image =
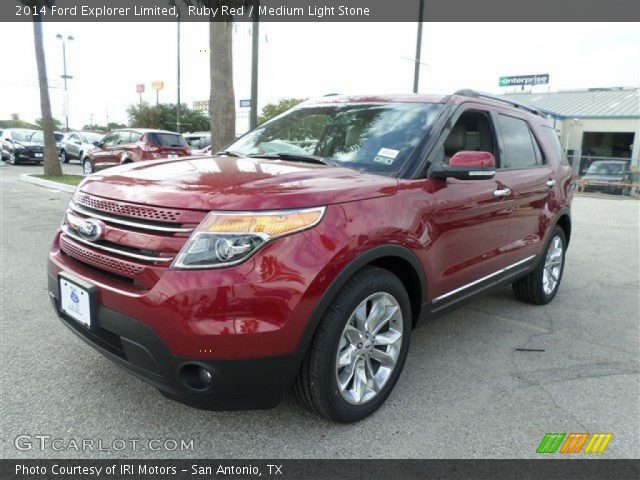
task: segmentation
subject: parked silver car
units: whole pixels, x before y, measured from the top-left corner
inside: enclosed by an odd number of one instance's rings
[[[62,163],[68,163],[72,159],[77,159],[82,163],[84,159],[88,157],[89,152],[97,148],[95,144],[99,142],[104,136],[102,133],[89,131],[81,131],[77,132],[67,132],[61,142],[61,147],[59,153],[59,158]]]

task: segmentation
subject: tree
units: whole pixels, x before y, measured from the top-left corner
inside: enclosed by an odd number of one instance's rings
[[[235,139],[236,122],[235,109],[235,97],[233,83],[232,29],[232,19],[230,18],[225,21],[215,21],[210,23],[210,103],[209,108],[211,120],[210,124],[211,134],[211,148],[213,152],[220,150]]]
[[[261,112],[261,115],[258,116],[258,125],[260,125],[271,119],[292,108],[307,99],[290,98],[281,99],[276,103],[271,103],[264,106]]]
[[[35,53],[38,73],[42,121],[42,127],[44,138],[44,174],[47,176],[62,176],[62,171],[58,158],[54,134],[54,123],[52,117],[47,77],[45,53],[43,44],[42,27],[41,17],[39,13],[33,16],[33,22]],[[25,1],[24,4],[29,4],[34,3]]]
[[[62,127],[62,122],[57,119],[53,118],[51,119],[54,130],[60,130]],[[43,125],[43,120],[44,119],[40,118],[35,120],[35,123],[38,127],[42,129]]]
[[[176,124],[177,104],[163,104],[150,106],[147,102],[141,105],[137,104],[130,105],[127,110],[130,126],[137,128],[152,128],[176,131]],[[210,129],[209,120],[203,113],[190,109],[184,104],[181,105],[181,125],[188,131],[207,131]]]

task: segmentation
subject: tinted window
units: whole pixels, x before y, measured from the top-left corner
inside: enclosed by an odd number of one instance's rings
[[[484,113],[477,111],[467,111],[462,113],[449,133],[443,145],[445,157],[445,163],[448,163],[452,156],[461,151],[485,151],[491,153],[496,157],[493,138],[492,126],[488,116]]]
[[[538,162],[534,147],[532,135],[527,123],[523,120],[513,117],[503,115],[499,115],[499,122],[504,148],[505,157],[503,164],[508,168],[526,168],[536,166]]]
[[[186,142],[182,136],[178,134],[164,133],[149,133],[147,136],[148,142],[155,145],[166,147],[183,147],[187,146]]]
[[[544,138],[551,147],[554,155],[559,161],[563,165],[570,165],[563,151],[557,134],[554,129],[548,127],[544,127],[540,129]]]

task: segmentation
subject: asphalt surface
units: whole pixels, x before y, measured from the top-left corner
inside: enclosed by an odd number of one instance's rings
[[[372,417],[354,425],[332,424],[304,410],[290,394],[278,408],[265,411],[225,412],[197,411],[169,400],[113,364],[72,335],[54,315],[48,298],[45,265],[48,249],[70,195],[18,181],[19,174],[42,170],[36,166],[0,166],[2,283],[0,308],[1,456],[5,458],[123,457],[370,458],[475,458],[536,457],[535,451],[545,432],[613,432],[605,457],[640,457],[639,372],[639,201],[581,196],[574,199],[574,226],[563,283],[553,303],[541,308],[517,302],[508,288],[500,289],[455,312],[428,323],[413,332],[411,348],[404,372],[386,404]],[[131,446],[129,439],[193,440],[193,450],[153,451]],[[71,445],[91,438],[110,450],[78,452]],[[35,434],[61,439],[60,450],[41,449]],[[14,445],[18,435],[31,435],[32,449],[19,451]],[[79,165],[64,166],[68,173],[80,173]],[[544,349],[540,352],[523,352],[515,349]]]

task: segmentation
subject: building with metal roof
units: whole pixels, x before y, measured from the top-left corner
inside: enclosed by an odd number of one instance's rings
[[[620,88],[593,88],[582,90],[568,90],[556,92],[536,93],[532,92],[503,94],[503,97],[534,107],[551,119],[577,175],[582,174],[594,160],[605,158],[628,160],[633,168],[640,168],[640,88]]]

